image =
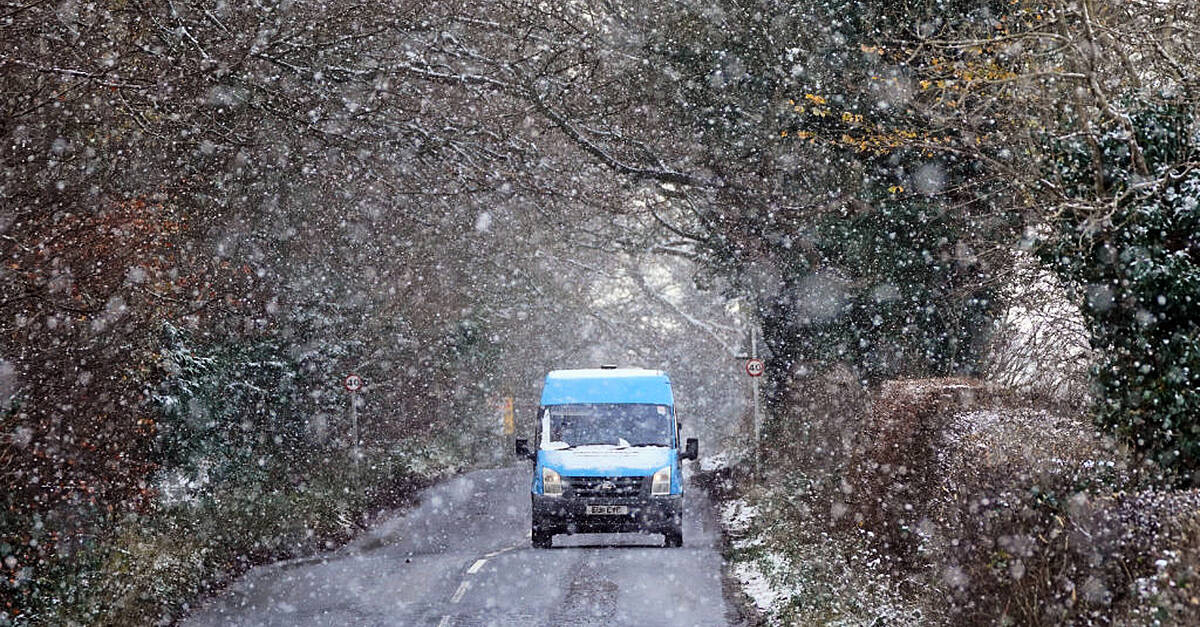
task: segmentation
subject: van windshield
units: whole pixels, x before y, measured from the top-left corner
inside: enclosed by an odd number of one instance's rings
[[[542,449],[557,449],[591,445],[638,446],[657,446],[670,447],[672,443],[672,416],[668,406],[647,404],[573,404],[548,406],[542,411]]]

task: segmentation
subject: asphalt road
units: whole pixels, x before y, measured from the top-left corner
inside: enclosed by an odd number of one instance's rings
[[[689,486],[686,497],[683,548],[662,548],[662,535],[614,534],[556,536],[552,550],[530,548],[529,466],[473,472],[432,487],[422,494],[419,505],[406,515],[387,520],[338,552],[303,560],[257,567],[182,623],[189,626],[220,625],[600,625],[728,625],[732,615],[722,593],[720,544],[712,507],[702,490]]]

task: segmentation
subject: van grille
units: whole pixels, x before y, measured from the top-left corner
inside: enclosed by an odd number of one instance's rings
[[[640,495],[642,487],[647,477],[625,476],[623,477],[563,477],[569,486],[572,494],[581,497],[627,497]]]

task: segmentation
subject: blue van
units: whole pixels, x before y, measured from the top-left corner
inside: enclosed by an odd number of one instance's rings
[[[535,462],[531,489],[532,509],[531,537],[534,548],[550,548],[555,533],[634,532],[663,533],[666,547],[682,547],[683,480],[680,460],[698,458],[698,441],[690,437],[680,451],[682,424],[677,420],[670,379],[663,371],[604,367],[598,369],[556,370],[546,376],[537,417],[537,429],[532,452],[526,439],[516,439],[516,453]]]

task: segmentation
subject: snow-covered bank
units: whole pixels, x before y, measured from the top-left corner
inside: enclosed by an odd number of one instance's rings
[[[741,499],[722,504],[722,524],[731,536],[730,573],[765,622],[772,625],[811,624],[855,625],[860,624],[921,624],[924,613],[917,602],[906,598],[898,585],[880,568],[881,562],[862,538],[842,537],[825,529],[823,521],[780,506],[798,500],[784,491],[771,491],[753,504]]]
[[[754,615],[766,624],[947,624],[978,623],[1191,624],[1200,619],[1200,599],[1190,584],[1200,573],[1200,491],[1165,489],[1121,448],[1099,435],[1082,414],[1039,407],[1003,391],[962,380],[893,382],[878,391],[869,416],[861,418],[855,451],[824,474],[778,456],[757,483],[742,469],[714,469],[733,483],[720,498],[720,522],[728,538],[728,571]]]
[[[818,514],[817,495],[808,481],[800,477],[793,481],[766,487],[754,487],[738,496],[723,499],[719,504],[720,523],[728,541],[728,572],[746,602],[753,606],[747,613],[768,625],[822,624],[847,625],[871,624],[881,620],[885,624],[921,624],[924,617],[921,607],[903,594],[897,584],[889,579],[880,567],[882,563],[866,543],[867,535],[843,537],[828,526],[826,517]]]

